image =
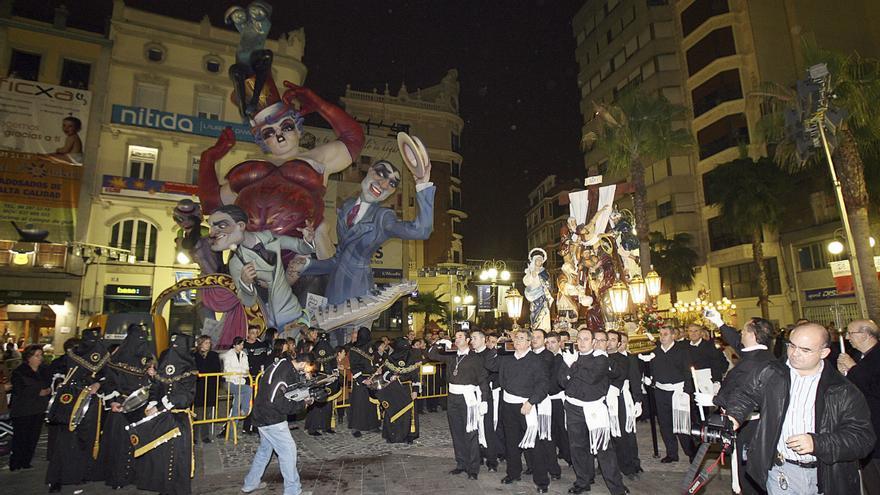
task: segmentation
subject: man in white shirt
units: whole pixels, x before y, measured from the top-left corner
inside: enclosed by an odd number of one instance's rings
[[[232,423],[238,431],[242,419],[250,413],[252,394],[250,385],[248,356],[244,349],[244,339],[240,336],[234,338],[232,348],[220,356],[223,364],[223,372],[227,374],[224,377],[232,400],[227,417],[236,418]],[[220,435],[225,435],[225,429]]]

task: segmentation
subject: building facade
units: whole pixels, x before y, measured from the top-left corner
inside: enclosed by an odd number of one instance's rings
[[[739,319],[760,315],[757,277],[749,241],[731,234],[707,195],[706,180],[717,166],[740,157],[742,148],[753,158],[766,155],[766,146],[757,130],[762,116],[759,98],[751,97],[768,81],[791,87],[805,72],[803,40],[813,41],[824,48],[876,56],[878,49],[876,23],[868,22],[855,26],[834,13],[843,7],[816,1],[680,0],[676,1],[588,0],[574,18],[574,33],[578,43],[576,55],[580,65],[581,109],[585,119],[584,133],[597,130],[592,102],[613,103],[618,93],[633,85],[648,93],[658,93],[692,110],[684,124],[696,141],[690,153],[655,164],[647,172],[650,230],[666,233],[689,232],[701,257],[692,291],[679,292],[679,300],[694,300],[697,290],[709,288],[712,299],[728,298],[737,304]],[[827,262],[836,259],[818,247],[827,245],[840,225],[833,198],[824,191],[821,180],[804,185],[809,192],[802,203],[790,208],[790,219],[778,233],[764,228],[763,246],[770,287],[770,316],[775,322],[788,323],[801,316],[825,322],[832,320],[837,310],[844,321],[856,315],[853,297],[837,297]],[[877,2],[853,0],[846,2],[846,11],[875,21],[880,13]],[[603,156],[588,148],[584,156],[588,170],[603,173]],[[660,308],[669,307],[668,294],[660,297]]]

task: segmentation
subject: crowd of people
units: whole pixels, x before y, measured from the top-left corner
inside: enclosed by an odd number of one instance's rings
[[[839,341],[820,324],[803,320],[777,335],[769,321],[752,317],[738,330],[726,324],[716,312],[707,312],[703,324],[662,326],[650,351],[630,354],[628,334],[614,331],[516,329],[501,335],[489,330],[459,330],[449,337],[439,330],[375,340],[367,327],[352,331],[348,344],[334,347],[321,329],[303,327],[296,337],[280,337],[275,330],[252,327],[227,350],[213,351],[211,337],[172,334],[169,349],[156,358],[144,328],[133,324],[119,346],[110,346],[94,328],[65,343],[65,353],[46,366],[39,344],[25,347],[5,389],[11,392],[10,414],[14,432],[9,467],[13,471],[30,468],[44,423],[48,423],[48,467],[45,479],[51,493],[66,485],[100,480],[115,488],[130,485],[161,493],[188,494],[195,465],[192,443],[211,442],[214,422],[192,421],[221,418],[224,430],[260,435],[260,445],[241,489],[246,494],[266,485],[260,480],[274,452],[279,456],[286,494],[301,493],[293,435],[298,416],[309,436],[333,435],[344,421],[355,438],[374,432],[390,443],[411,443],[419,437],[419,413],[445,408],[455,455],[451,474],[478,479],[481,467],[496,472],[504,462],[503,484],[517,483],[530,474],[538,493],[545,493],[568,464],[577,479],[568,493],[589,492],[598,472],[611,494],[629,493],[625,482],[638,483],[642,471],[635,433],[639,420],[655,417],[665,451],[661,463],[679,463],[679,449],[693,462],[701,440],[694,434],[712,413],[721,414],[736,433],[737,482],[742,493],[828,494],[877,493],[880,486],[880,451],[875,433],[880,427],[880,330],[870,319],[851,322]],[[437,362],[435,378],[445,383],[447,395],[422,390],[421,366]],[[334,377],[317,394],[290,401],[284,392],[312,383],[316,377]],[[126,398],[144,393],[144,406],[129,410]],[[348,408],[335,408],[349,382]],[[220,393],[226,394],[225,410],[217,406]],[[717,342],[705,322],[719,329]]]

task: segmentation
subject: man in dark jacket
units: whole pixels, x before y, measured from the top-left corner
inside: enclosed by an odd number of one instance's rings
[[[847,354],[840,355],[837,362],[838,370],[845,374],[850,381],[865,395],[871,414],[875,435],[880,431],[880,352],[878,344],[880,337],[880,329],[876,323],[870,320],[855,320],[847,326],[847,337],[855,349],[859,351],[860,356],[857,362]],[[880,441],[874,443],[873,453],[862,461],[862,476],[865,493],[872,495],[880,494]]]
[[[753,317],[744,326],[741,333],[724,323],[720,313],[710,309],[705,318],[718,326],[724,341],[735,349],[740,356],[740,362],[725,376],[717,395],[695,393],[697,404],[701,406],[719,406],[726,409],[726,403],[736,391],[743,387],[748,377],[759,371],[771,361],[776,359],[769,347],[773,341],[773,331],[772,324],[763,318]],[[743,454],[751,442],[759,423],[760,414],[754,412],[737,433],[737,461],[742,467],[738,470],[743,495],[762,493],[758,483],[747,474]]]
[[[284,482],[284,493],[301,493],[300,477],[296,467],[297,457],[297,448],[287,424],[287,416],[301,411],[304,406],[313,403],[311,398],[298,403],[285,398],[285,392],[295,387],[303,378],[302,373],[311,359],[307,354],[299,354],[292,363],[289,359],[280,359],[266,369],[259,381],[259,392],[254,399],[252,418],[253,424],[257,427],[260,437],[260,444],[254,456],[251,468],[245,478],[241,492],[250,493],[266,487],[266,483],[260,481],[265,470],[271,460],[273,451],[278,455],[278,460]]]
[[[773,361],[756,373],[751,375],[726,403],[726,412],[737,429],[755,410],[760,410],[761,418],[747,452],[747,473],[772,495],[784,493],[838,495],[860,493],[859,461],[872,450],[875,438],[866,401],[858,389],[824,361],[830,351],[828,333],[821,325],[809,323],[793,328],[787,348],[788,362]]]

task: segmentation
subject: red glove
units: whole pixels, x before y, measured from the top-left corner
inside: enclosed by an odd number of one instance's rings
[[[339,107],[326,101],[308,88],[297,85],[285,80],[283,85],[288,88],[281,99],[289,106],[294,99],[300,102],[300,108],[299,113],[303,116],[317,111],[332,127],[339,140],[345,145],[353,162],[357,159],[365,143],[365,139],[362,127],[359,123]]]
[[[223,158],[236,143],[235,135],[231,127],[226,127],[219,137],[215,145],[202,152],[199,168],[198,189],[198,194],[203,212],[209,214],[222,205],[220,197],[220,185],[215,166],[216,162]]]

